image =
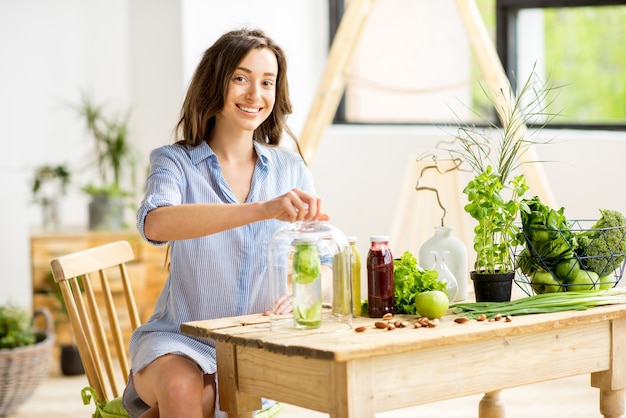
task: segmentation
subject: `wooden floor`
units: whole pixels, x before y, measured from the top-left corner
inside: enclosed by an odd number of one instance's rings
[[[601,417],[598,408],[598,390],[589,386],[589,376],[578,376],[565,379],[505,390],[501,396],[507,407],[507,418],[588,418]],[[50,377],[39,386],[34,394],[11,418],[30,418],[42,416],[49,418],[90,418],[93,411],[93,406],[83,406],[79,391],[86,385],[86,376],[70,377],[61,376],[57,371],[53,370]],[[477,418],[477,406],[481,396],[474,396],[377,414],[377,418]],[[324,418],[328,415],[287,405],[280,418]]]

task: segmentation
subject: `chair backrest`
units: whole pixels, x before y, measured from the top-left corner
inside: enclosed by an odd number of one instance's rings
[[[128,241],[118,241],[59,257],[51,261],[52,275],[59,286],[65,303],[75,339],[89,384],[95,391],[100,401],[108,401],[121,395],[121,390],[129,372],[127,335],[141,324],[127,271],[126,264],[134,259],[133,251]],[[114,369],[114,358],[109,347],[109,337],[112,341],[119,364],[119,370]],[[125,339],[120,322],[120,318],[126,318],[132,329],[127,331]],[[121,291],[124,296],[126,309],[114,300]],[[115,374],[121,370],[122,376]]]

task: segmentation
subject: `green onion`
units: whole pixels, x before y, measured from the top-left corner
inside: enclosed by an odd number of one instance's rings
[[[458,303],[451,306],[453,313],[474,319],[483,314],[488,318],[500,314],[504,316],[511,316],[542,313],[550,313],[571,310],[585,310],[589,308],[605,305],[619,304],[626,303],[626,288],[613,288],[608,290],[553,293],[548,293],[530,296],[508,302],[486,302]]]

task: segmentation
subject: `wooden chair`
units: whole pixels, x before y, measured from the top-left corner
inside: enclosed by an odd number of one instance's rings
[[[87,377],[90,386],[94,389],[99,402],[107,402],[121,396],[129,372],[128,351],[128,341],[124,340],[120,318],[129,317],[130,328],[125,336],[141,324],[127,271],[126,264],[134,259],[133,251],[128,241],[118,241],[74,253],[54,259],[50,262],[55,282],[59,284],[68,313],[74,336]],[[126,308],[116,306],[114,302],[114,294],[117,290],[123,292]],[[114,369],[114,358],[109,347],[109,337],[113,342],[120,370]]]

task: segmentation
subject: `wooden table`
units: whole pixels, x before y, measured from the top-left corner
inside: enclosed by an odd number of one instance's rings
[[[478,407],[479,418],[504,418],[505,410],[498,393],[503,389],[582,374],[591,374],[591,386],[599,388],[600,412],[607,418],[621,417],[624,412],[624,391],[626,387],[626,305],[614,305],[587,310],[513,317],[511,322],[504,321],[455,323],[453,314],[444,316],[437,327],[414,329],[415,317],[405,317],[411,326],[390,331],[373,328],[374,318],[356,318],[353,327],[366,326],[366,332],[347,331],[336,333],[281,333],[269,331],[268,317],[257,315],[184,323],[180,330],[189,335],[213,338],[216,343],[221,407],[232,417],[252,417],[251,411],[260,408],[260,396],[329,414],[333,418],[369,418],[379,412],[483,393],[485,394]],[[554,399],[555,402],[575,402],[575,399]]]

